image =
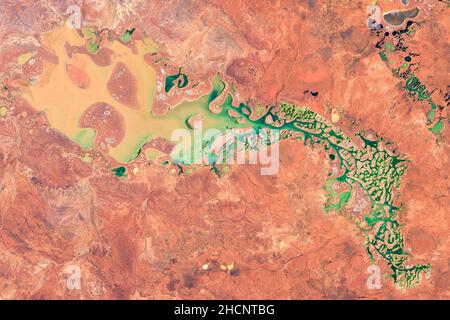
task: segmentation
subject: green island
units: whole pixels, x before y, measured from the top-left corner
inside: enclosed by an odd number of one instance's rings
[[[170,75],[165,78],[165,92],[168,93],[175,85],[180,89],[185,88],[188,84],[189,83],[187,75],[181,72],[182,68],[180,66],[178,73],[173,75]]]
[[[124,43],[128,43],[131,39],[133,32],[134,34],[135,28],[131,28],[133,29],[127,29],[124,34],[120,37],[120,41],[122,41]]]
[[[122,166],[115,168],[112,169],[112,173],[113,172],[115,176],[120,177],[124,177],[128,176],[126,174],[126,167]]]

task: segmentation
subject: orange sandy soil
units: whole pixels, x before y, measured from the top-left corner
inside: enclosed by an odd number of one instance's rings
[[[366,1],[250,1],[106,1],[29,1],[3,0],[0,9],[0,79],[11,89],[2,92],[1,104],[13,108],[0,122],[0,298],[153,299],[209,299],[252,298],[293,299],[322,298],[361,299],[450,298],[449,215],[449,166],[448,121],[439,139],[427,130],[423,104],[410,99],[378,55],[375,46],[377,40],[367,29]],[[163,46],[158,54],[168,57],[171,66],[183,66],[183,72],[204,81],[219,72],[228,83],[236,85],[236,98],[241,101],[256,100],[266,104],[282,99],[308,107],[330,119],[333,107],[341,111],[340,126],[350,135],[360,129],[370,129],[396,142],[399,150],[411,160],[400,189],[402,208],[400,215],[406,246],[413,254],[413,262],[432,264],[431,278],[406,291],[396,289],[390,278],[384,276],[382,290],[369,290],[366,286],[368,259],[363,245],[364,239],[349,221],[333,213],[324,213],[325,192],[323,186],[332,165],[321,150],[285,140],[281,145],[281,169],[277,176],[260,176],[257,166],[235,166],[219,179],[207,168],[201,168],[188,175],[172,176],[167,168],[147,161],[141,156],[130,165],[127,179],[117,179],[110,170],[118,164],[98,151],[89,164],[79,159],[84,154],[78,145],[49,127],[44,114],[35,111],[17,96],[30,79],[41,72],[43,60],[53,60],[52,54],[39,47],[40,35],[63,21],[67,5],[78,3],[82,8],[85,25],[108,28],[122,34],[127,28],[136,27],[136,37],[149,36]],[[424,24],[410,42],[421,64],[418,75],[427,88],[437,88],[436,97],[443,96],[448,90],[450,9],[440,1],[410,1],[409,7],[416,5],[422,10],[417,19]],[[67,280],[75,265],[82,272],[80,289],[68,287]],[[35,64],[17,65],[17,56],[37,49]],[[99,130],[109,133],[108,124],[116,126],[117,142],[123,136],[120,115]],[[156,140],[151,145],[167,153],[167,142]],[[400,2],[386,6],[382,9],[404,8]],[[384,275],[391,271],[383,262],[379,262]],[[137,174],[130,173],[134,165],[140,169]],[[229,270],[222,270],[221,265],[232,265]]]

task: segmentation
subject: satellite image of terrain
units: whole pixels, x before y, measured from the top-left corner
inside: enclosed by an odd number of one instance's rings
[[[121,299],[125,300],[234,299],[450,299],[450,128],[450,0],[77,0],[0,0],[0,299]]]

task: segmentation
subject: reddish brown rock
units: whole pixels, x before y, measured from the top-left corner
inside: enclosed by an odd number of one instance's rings
[[[88,87],[90,82],[89,77],[85,71],[84,71],[80,68],[72,64],[65,64],[65,69],[69,77],[75,85],[82,89],[84,89]]]
[[[125,64],[118,62],[113,71],[107,84],[108,91],[114,99],[128,107],[134,109],[138,109],[139,105],[137,99],[137,83],[135,77],[130,72]]]
[[[103,102],[99,102],[92,105],[85,111],[80,119],[80,127],[87,128],[94,128],[97,133],[95,141],[97,145],[104,144],[108,144],[115,148],[123,139],[125,134],[125,122],[123,116],[112,106]]]

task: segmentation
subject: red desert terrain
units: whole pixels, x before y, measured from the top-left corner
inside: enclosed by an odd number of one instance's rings
[[[448,1],[377,1],[382,14],[395,10],[410,10],[399,27],[381,20],[382,28],[368,28],[370,1],[354,0],[236,0],[232,1],[86,0],[2,0],[0,4],[0,251],[0,299],[450,299],[449,125],[448,116],[449,101],[450,11]],[[407,169],[394,196],[406,252],[411,254],[407,264],[432,265],[411,288],[399,288],[389,275],[393,272],[384,258],[369,259],[365,245],[366,238],[345,212],[326,211],[327,193],[325,183],[334,167],[325,149],[289,139],[280,142],[280,167],[277,175],[261,175],[258,165],[222,165],[218,176],[210,166],[201,166],[178,175],[178,168],[170,162],[171,142],[159,136],[147,142],[132,161],[122,164],[104,150],[118,146],[125,140],[127,116],[106,101],[92,101],[80,119],[79,128],[95,128],[97,135],[92,145],[83,146],[52,126],[47,106],[37,106],[23,97],[35,84],[47,81],[43,70],[61,65],[63,59],[43,45],[44,36],[70,19],[69,5],[80,7],[82,27],[96,31],[86,46],[66,43],[66,58],[88,56],[99,69],[108,67],[119,54],[103,45],[119,38],[135,27],[130,40],[120,40],[137,53],[136,40],[152,39],[159,49],[146,55],[147,65],[155,68],[155,77],[161,84],[166,76],[179,73],[170,92],[157,87],[150,114],[162,117],[180,101],[191,101],[211,91],[210,79],[218,75],[228,86],[226,90],[239,102],[263,109],[282,101],[310,108],[354,140],[358,131],[366,130],[395,143],[391,148],[408,159]],[[114,100],[128,107],[129,113],[139,110],[138,80],[125,64],[118,64],[104,83]],[[69,81],[81,92],[93,87],[95,79],[75,63],[63,65]],[[381,289],[367,287],[368,268],[373,262],[381,268]],[[398,74],[409,67],[430,94],[411,86]],[[366,197],[356,188],[349,206]],[[224,94],[211,105],[212,110],[225,100]],[[159,152],[162,156],[149,160],[149,150]],[[184,87],[183,74],[188,76],[190,92]],[[387,21],[400,21],[403,16],[398,14]],[[111,170],[124,166],[126,174]],[[393,70],[406,61],[405,69]]]

